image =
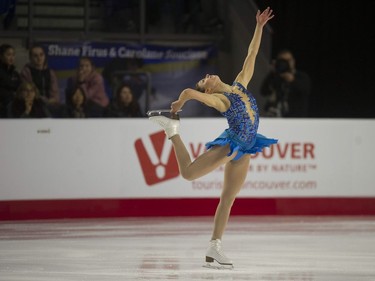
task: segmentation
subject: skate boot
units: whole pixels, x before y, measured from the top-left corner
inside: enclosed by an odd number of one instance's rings
[[[180,125],[179,117],[178,113],[170,113],[170,110],[155,110],[151,111],[148,111],[147,114],[150,120],[159,125],[163,128],[168,138],[169,139],[175,135],[179,134],[179,123]]]
[[[205,267],[219,269],[233,269],[233,262],[223,253],[221,245],[221,240],[219,239],[215,239],[217,240],[211,240],[208,248],[206,254],[206,263]]]

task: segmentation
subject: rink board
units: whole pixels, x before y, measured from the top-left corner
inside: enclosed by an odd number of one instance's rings
[[[172,145],[165,137],[164,133],[146,118],[136,119],[94,119],[80,120],[58,119],[28,120],[1,120],[0,165],[0,219],[88,217],[212,215],[216,207],[222,186],[223,172],[222,167],[195,181],[186,181],[180,176]],[[233,214],[246,215],[368,215],[375,214],[375,189],[373,184],[375,177],[375,169],[372,162],[375,151],[372,142],[375,137],[375,121],[363,119],[270,119],[262,118],[258,133],[280,140],[277,144],[252,158],[247,178],[233,209]],[[224,118],[187,118],[181,120],[181,135],[193,160],[204,152],[206,142],[218,136],[227,126]]]

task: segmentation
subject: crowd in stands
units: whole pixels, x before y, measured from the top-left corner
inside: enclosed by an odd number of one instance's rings
[[[101,117],[116,118],[143,117],[144,115],[138,102],[133,93],[131,85],[123,84],[118,86],[114,95],[110,98],[106,91],[105,82],[102,74],[97,71],[92,61],[87,57],[81,57],[75,74],[67,80],[66,88],[64,94],[66,100],[61,101],[61,96],[59,91],[57,75],[53,69],[49,68],[45,52],[42,46],[36,45],[32,46],[29,50],[29,62],[18,72],[15,66],[15,48],[7,43],[0,46],[0,118],[78,118]]]
[[[58,78],[54,70],[49,67],[45,51],[41,45],[34,45],[29,48],[29,61],[18,72],[15,65],[15,48],[8,44],[1,44],[0,49],[0,118],[113,118],[146,117],[138,101],[144,92],[146,83],[141,76],[129,79],[119,78],[113,75],[114,71],[121,73],[138,73],[140,62],[131,60],[123,60],[115,61],[111,64],[101,73],[96,69],[91,59],[87,57],[80,57],[74,74],[66,80],[65,89],[60,90]],[[298,69],[292,51],[285,49],[279,52],[273,62],[271,70],[267,75],[262,83],[260,94],[266,98],[264,117],[308,117],[309,100],[311,89],[311,80],[308,74]]]

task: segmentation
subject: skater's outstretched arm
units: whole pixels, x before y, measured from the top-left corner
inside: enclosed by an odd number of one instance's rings
[[[273,10],[268,7],[261,13],[258,9],[256,16],[256,20],[257,24],[251,41],[249,46],[247,56],[245,59],[242,69],[238,75],[235,80],[240,83],[246,88],[253,75],[254,71],[254,67],[257,54],[260,46],[263,28],[268,21],[274,17]]]
[[[180,110],[187,101],[192,100],[196,100],[203,103],[208,106],[214,108],[220,112],[225,112],[228,108],[230,105],[229,101],[226,97],[221,94],[204,94],[196,90],[190,88],[186,88],[188,89],[183,90],[180,95],[178,100],[172,102],[171,107],[171,113],[175,113]]]

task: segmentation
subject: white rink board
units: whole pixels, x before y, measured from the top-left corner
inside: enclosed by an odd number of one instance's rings
[[[222,184],[223,170],[219,169],[193,182],[185,181],[178,173],[177,165],[171,159],[171,142],[165,139],[155,145],[155,139],[165,138],[163,132],[154,124],[146,119],[86,119],[0,120],[0,200],[111,198],[204,198],[217,197]],[[238,197],[375,197],[375,166],[373,162],[375,154],[375,121],[359,119],[272,119],[262,118],[258,132],[266,136],[279,139],[279,144],[252,159],[247,180]],[[227,126],[225,118],[187,118],[181,120],[181,135],[191,155],[195,157],[204,151],[204,144],[219,135]]]

